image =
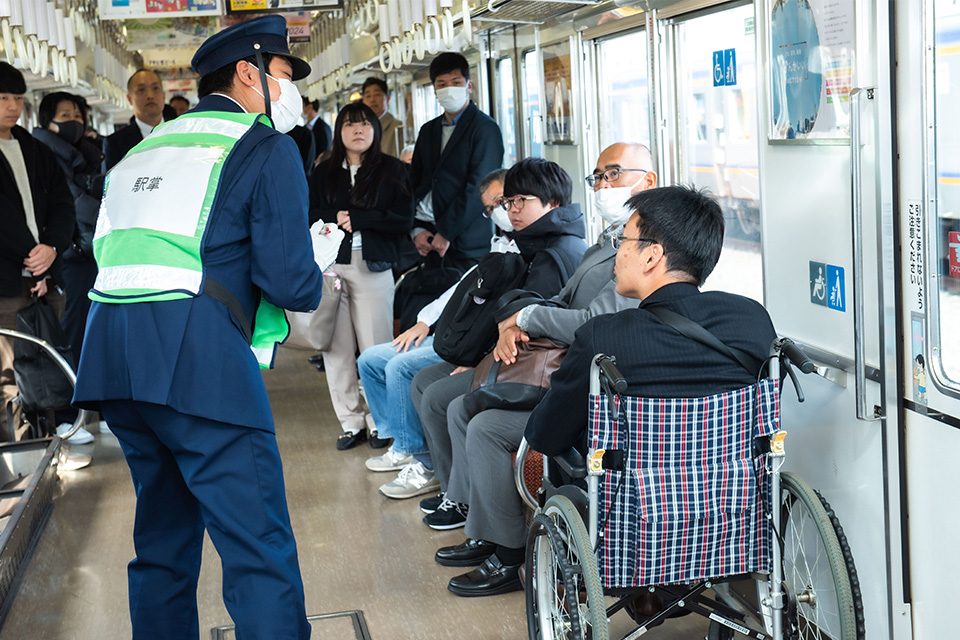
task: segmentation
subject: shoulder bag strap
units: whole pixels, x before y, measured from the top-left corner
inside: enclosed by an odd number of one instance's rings
[[[757,375],[760,370],[761,364],[755,357],[741,350],[726,345],[701,325],[678,313],[660,306],[643,307],[651,313],[686,337],[701,343],[728,357],[737,362],[753,375]]]

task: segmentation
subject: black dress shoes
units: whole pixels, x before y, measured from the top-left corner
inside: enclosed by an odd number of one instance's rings
[[[361,442],[367,439],[367,430],[362,430],[356,433],[346,432],[342,433],[338,438],[336,444],[336,448],[339,450],[347,450],[352,448]]]
[[[487,558],[477,569],[451,579],[448,585],[448,590],[459,596],[466,597],[475,597],[495,595],[516,591],[521,589],[518,572],[520,565],[504,566],[495,554]]]
[[[369,444],[371,448],[378,449],[387,447],[393,442],[393,438],[380,438],[377,431],[373,430],[370,434],[369,439]]]
[[[485,541],[468,538],[459,545],[443,547],[438,550],[435,555],[436,562],[442,565],[455,567],[474,566],[478,565],[493,554],[496,548],[496,544]]]
[[[307,360],[312,364],[317,365],[323,363],[323,358],[322,353],[318,353],[311,356]]]

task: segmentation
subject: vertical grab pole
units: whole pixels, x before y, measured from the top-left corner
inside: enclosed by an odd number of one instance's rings
[[[593,457],[593,450],[588,443],[587,459],[588,473],[587,477],[589,513],[588,524],[588,530],[592,549],[596,547],[598,536],[599,487],[600,475],[594,473],[591,464]],[[599,358],[600,354],[591,359],[590,380],[590,396],[599,395],[601,391]]]
[[[850,143],[851,165],[852,233],[852,245],[854,265],[854,331],[856,414],[858,420],[872,420],[875,416],[867,414],[866,405],[865,347],[864,324],[864,249],[862,227],[863,209],[861,183],[862,178],[861,141],[861,107],[864,96],[872,100],[873,89],[855,88],[850,92],[851,102],[851,126]]]
[[[771,575],[771,602],[773,634],[774,640],[783,640],[783,615],[784,599],[782,565],[782,551],[780,547],[780,487],[780,474],[779,470],[782,462],[783,452],[776,453],[772,448],[770,453],[771,489],[770,505],[772,562]],[[779,383],[780,377],[780,370],[779,349],[770,361],[769,372],[770,377]]]

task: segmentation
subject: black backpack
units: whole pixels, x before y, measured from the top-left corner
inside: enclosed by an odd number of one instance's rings
[[[460,282],[436,323],[433,347],[439,355],[448,362],[461,366],[475,366],[495,345],[498,335],[498,328],[494,316],[501,296],[521,286],[527,275],[528,265],[521,255],[514,253],[490,253],[482,258],[474,271]]]

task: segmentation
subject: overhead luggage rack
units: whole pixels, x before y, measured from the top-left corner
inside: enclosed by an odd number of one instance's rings
[[[543,24],[552,19],[561,15],[586,6],[599,5],[601,0],[508,0],[497,4],[494,0],[490,0],[486,8],[479,13],[472,16],[472,21],[519,24]]]

